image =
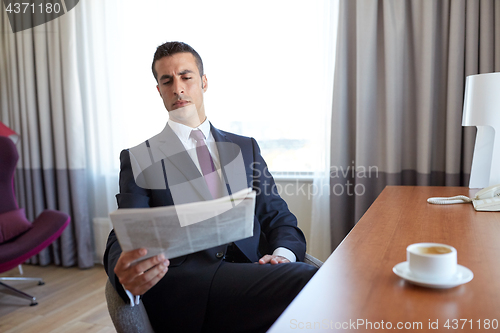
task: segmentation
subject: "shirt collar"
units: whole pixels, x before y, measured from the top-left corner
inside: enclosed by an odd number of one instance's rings
[[[207,117],[205,121],[196,128],[193,128],[177,122],[170,120],[168,120],[168,124],[181,141],[186,141],[190,140],[190,135],[192,130],[197,129],[201,130],[206,140],[209,137],[210,133],[210,123]]]

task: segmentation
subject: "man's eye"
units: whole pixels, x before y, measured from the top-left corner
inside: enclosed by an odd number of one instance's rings
[[[163,82],[163,85],[166,85],[170,83],[172,81],[167,81]]]
[[[192,77],[184,77],[185,81],[186,80],[192,79]]]

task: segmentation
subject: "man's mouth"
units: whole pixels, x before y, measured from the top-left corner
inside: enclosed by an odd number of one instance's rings
[[[182,107],[190,103],[189,101],[185,100],[180,100],[176,101],[173,105],[174,107],[178,107],[176,108]]]

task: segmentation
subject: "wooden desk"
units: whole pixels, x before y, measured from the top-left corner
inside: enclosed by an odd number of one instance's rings
[[[500,332],[500,212],[476,212],[471,204],[443,205],[428,204],[425,199],[435,196],[473,195],[478,191],[460,187],[426,187],[388,186],[381,194],[341,244],[270,329],[273,333],[305,331],[370,331],[385,332],[390,324],[395,332],[399,326],[413,327],[409,331],[431,331],[436,332],[451,331]],[[393,266],[406,260],[406,247],[410,244],[420,242],[438,242],[454,246],[458,252],[458,263],[473,271],[475,277],[469,283],[450,289],[433,289],[415,286],[398,277],[392,270]],[[436,320],[439,330],[430,330],[429,325],[436,326]],[[450,330],[444,326],[449,319]]]

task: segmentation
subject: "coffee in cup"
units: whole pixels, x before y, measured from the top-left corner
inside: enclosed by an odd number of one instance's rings
[[[417,251],[422,254],[432,254],[436,255],[450,253],[453,251],[448,247],[439,245],[440,246],[421,246],[417,247]]]
[[[431,280],[446,280],[452,277],[457,272],[457,252],[455,248],[446,244],[432,243],[415,243],[417,244],[412,244],[407,247],[407,259],[410,271],[416,278]]]

